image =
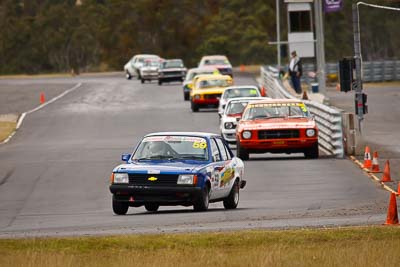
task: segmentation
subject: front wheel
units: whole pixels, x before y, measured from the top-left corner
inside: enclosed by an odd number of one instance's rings
[[[143,85],[145,81],[142,77],[141,82]]]
[[[317,142],[316,144],[304,151],[305,158],[310,159],[315,159],[319,157],[319,153],[318,144]]]
[[[128,203],[117,201],[113,196],[112,203],[113,212],[118,215],[125,215],[127,212],[129,207]]]
[[[132,77],[130,73],[128,72],[130,71],[126,71],[126,76],[127,80],[131,80]]]
[[[237,181],[236,180],[228,196],[223,202],[225,209],[235,209],[237,206],[239,202],[239,182]]]
[[[193,206],[195,211],[205,211],[208,209],[209,203],[209,190],[208,186],[205,186],[202,191],[201,194],[197,200],[194,204]]]
[[[189,100],[189,93],[184,93],[184,100],[187,101]]]
[[[158,85],[162,85],[163,81],[162,83],[162,80],[158,80]]]
[[[198,104],[197,106],[195,103],[191,102],[191,108],[193,112],[198,112],[199,110]]]
[[[242,147],[241,146],[239,141],[236,142],[237,146],[236,151],[237,149],[237,155],[240,159],[245,160],[249,160],[249,154],[247,150]]]
[[[146,204],[145,205],[145,209],[150,212],[156,212],[158,210],[159,206],[158,204],[154,203],[148,203]]]

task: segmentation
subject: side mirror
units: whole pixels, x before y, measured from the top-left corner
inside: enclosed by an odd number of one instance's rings
[[[127,162],[128,162],[131,157],[131,154],[122,154],[121,160]]]
[[[242,119],[239,117],[237,118],[236,119],[237,123],[238,122]]]

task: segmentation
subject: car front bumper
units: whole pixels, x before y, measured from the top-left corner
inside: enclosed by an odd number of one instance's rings
[[[282,139],[276,140],[278,139],[270,140],[240,140],[240,146],[245,149],[250,153],[261,153],[270,152],[275,153],[273,152],[280,153],[295,153],[302,152],[306,149],[311,148],[318,144],[318,139],[308,138],[310,139]]]
[[[146,203],[157,203],[160,205],[190,205],[198,199],[201,195],[202,191],[201,187],[181,186],[168,187],[162,186],[147,186],[125,185],[118,185],[114,184],[110,186],[110,191],[114,196],[116,200],[123,202],[127,202],[134,206],[138,206],[142,205]]]

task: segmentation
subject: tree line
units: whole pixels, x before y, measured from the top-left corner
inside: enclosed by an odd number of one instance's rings
[[[70,70],[81,71],[121,70],[123,65],[135,54],[144,53],[154,53],[166,58],[182,58],[187,66],[195,66],[203,54],[226,54],[234,65],[245,64],[276,64],[276,46],[267,43],[276,40],[276,24],[275,1],[255,0],[0,0],[0,74],[65,72]],[[364,60],[399,58],[400,37],[398,28],[400,13],[361,7],[360,12]],[[345,6],[341,12],[325,14],[324,20],[326,57],[328,61],[335,61],[344,56],[351,56],[353,52],[351,1],[345,1]],[[286,10],[281,0],[281,36],[284,41],[287,35],[286,18]],[[394,6],[399,5],[385,0],[369,2]]]

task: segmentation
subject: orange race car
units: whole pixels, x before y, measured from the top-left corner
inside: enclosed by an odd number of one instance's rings
[[[262,100],[249,103],[244,112],[242,118],[239,122],[236,133],[237,151],[237,156],[243,160],[249,159],[249,153],[304,153],[306,158],[318,158],[319,154],[318,145],[318,131],[316,123],[303,102],[299,100],[281,99],[271,99],[267,100]]]

